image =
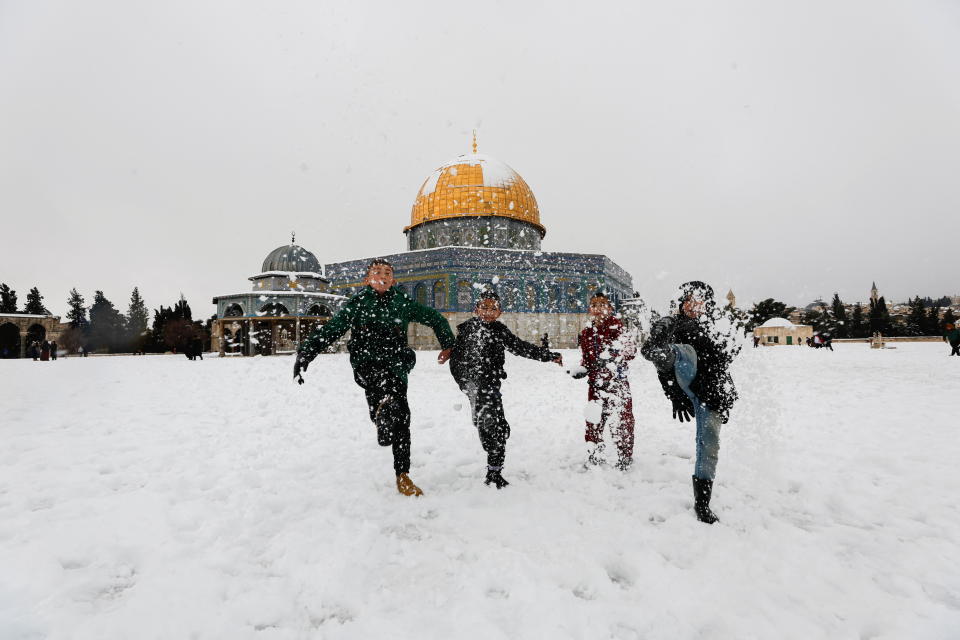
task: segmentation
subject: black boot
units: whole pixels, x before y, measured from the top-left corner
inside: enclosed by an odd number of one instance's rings
[[[509,482],[502,477],[500,470],[492,470],[488,469],[486,476],[485,483],[487,485],[494,484],[498,490],[509,485]]]
[[[719,521],[717,517],[710,509],[709,505],[711,498],[713,484],[712,480],[703,479],[692,476],[695,504],[695,509],[698,520],[705,523],[712,524]]]

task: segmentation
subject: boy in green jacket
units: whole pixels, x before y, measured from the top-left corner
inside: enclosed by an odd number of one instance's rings
[[[960,356],[960,330],[952,323],[947,323],[944,328],[944,341],[948,342],[952,348],[950,356],[956,355]]]
[[[407,343],[407,328],[410,321],[426,325],[433,329],[441,345],[438,363],[443,365],[450,356],[455,339],[448,322],[438,311],[418,303],[397,287],[392,265],[380,257],[369,264],[363,290],[351,298],[331,320],[311,333],[299,347],[294,366],[294,380],[303,385],[302,374],[315,357],[329,348],[350,329],[351,335],[348,345],[355,381],[365,391],[370,417],[377,429],[378,443],[382,446],[392,446],[398,492],[404,495],[419,495],[423,493],[408,476],[410,464],[410,410],[407,400],[407,375],[415,367],[416,355]]]

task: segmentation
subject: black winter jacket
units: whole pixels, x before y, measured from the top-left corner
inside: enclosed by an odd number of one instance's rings
[[[457,326],[458,333],[450,360],[451,373],[460,387],[468,380],[484,386],[493,384],[497,385],[507,376],[504,370],[505,357],[504,353],[505,349],[518,356],[546,362],[554,359],[560,355],[547,349],[527,342],[517,337],[501,322],[484,323],[479,317],[475,317]]]
[[[641,349],[641,354],[656,365],[664,392],[671,399],[679,388],[673,373],[674,356],[669,344],[686,344],[692,346],[697,354],[697,373],[690,385],[691,390],[704,405],[722,415],[725,423],[738,394],[728,370],[733,358],[728,344],[722,338],[717,340],[711,337],[704,326],[697,320],[678,314],[661,318],[651,328],[650,336]]]

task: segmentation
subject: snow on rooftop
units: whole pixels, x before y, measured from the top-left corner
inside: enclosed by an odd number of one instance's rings
[[[427,179],[421,189],[421,195],[428,195],[435,191],[439,179],[446,171],[453,175],[457,174],[457,165],[480,166],[483,177],[483,186],[492,187],[502,187],[509,186],[520,177],[511,167],[498,160],[483,154],[464,154],[446,163],[432,173]]]
[[[784,318],[780,317],[771,318],[762,324],[761,327],[778,327],[791,328],[795,326],[788,320]]]

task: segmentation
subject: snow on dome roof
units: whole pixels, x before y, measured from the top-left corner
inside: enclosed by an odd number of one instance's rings
[[[304,272],[317,273],[321,272],[322,268],[316,256],[311,252],[296,244],[290,244],[276,248],[268,254],[263,263],[261,272]]]
[[[778,327],[791,328],[795,326],[788,320],[784,318],[780,317],[772,317],[765,322],[759,327]]]
[[[420,191],[420,195],[427,195],[432,193],[436,190],[437,182],[446,169],[453,175],[457,175],[457,166],[479,166],[482,178],[482,186],[495,187],[507,187],[521,178],[512,168],[500,161],[483,154],[463,154],[452,160],[445,163],[428,177]]]
[[[540,223],[538,206],[531,189],[519,174],[505,163],[484,154],[468,153],[459,156],[445,163],[429,175],[418,192],[411,213],[411,223],[405,230],[431,220],[480,215],[506,217],[531,223],[539,229],[542,236],[545,231]]]

